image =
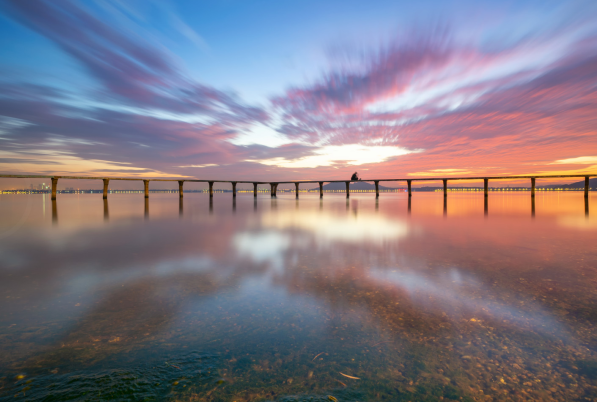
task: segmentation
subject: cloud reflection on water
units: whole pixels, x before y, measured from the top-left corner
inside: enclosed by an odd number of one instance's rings
[[[279,233],[273,230],[268,230],[259,232],[242,232],[235,235],[232,240],[232,246],[235,248],[239,258],[249,257],[256,262],[277,262],[276,266],[281,266],[282,262],[282,254],[291,246],[291,240],[289,235]]]
[[[9,314],[1,318],[24,338],[3,338],[0,351],[5,352],[0,363],[27,364],[27,369],[56,363],[83,364],[90,359],[115,359],[124,351],[159,349],[167,341],[169,353],[184,345],[218,348],[223,341],[230,356],[255,352],[266,338],[279,349],[260,353],[256,360],[277,361],[276,353],[286,352],[311,361],[311,349],[357,348],[356,355],[384,340],[398,362],[407,366],[414,361],[400,351],[424,350],[433,356],[437,351],[455,357],[458,363],[449,363],[462,372],[460,355],[473,356],[484,364],[509,350],[510,356],[527,360],[540,358],[546,349],[560,360],[579,352],[558,346],[563,339],[569,349],[591,342],[594,324],[593,283],[595,276],[594,232],[560,226],[553,214],[532,220],[515,216],[472,214],[438,219],[432,209],[407,216],[401,196],[387,195],[378,210],[374,203],[330,197],[320,203],[306,198],[293,202],[258,200],[258,208],[252,208],[253,200],[239,197],[235,214],[216,196],[214,214],[209,215],[207,197],[185,197],[185,214],[182,219],[176,214],[178,199],[152,197],[154,214],[148,221],[111,219],[107,224],[90,225],[65,212],[59,225],[35,220],[0,246],[0,289],[11,298],[0,299],[0,307]],[[80,197],[81,212],[102,210],[96,199]],[[111,201],[111,211],[124,210],[132,196]],[[361,361],[374,371],[382,364],[369,354]],[[37,327],[62,322],[46,336]],[[540,344],[539,353],[526,347]],[[470,373],[489,371],[476,366]]]
[[[304,230],[316,239],[316,244],[329,244],[335,242],[341,242],[373,244],[381,245],[386,241],[396,240],[408,236],[410,229],[409,225],[404,221],[396,218],[392,219],[366,210],[352,213],[341,213],[307,210],[297,214],[293,211],[286,210],[275,213],[270,212],[263,215],[261,221],[263,225],[277,230],[298,229]]]
[[[597,230],[597,220],[593,217],[583,217],[571,215],[569,216],[562,216],[557,218],[558,225],[563,227],[582,230]]]
[[[406,297],[416,308],[428,313],[443,315],[454,321],[482,317],[495,323],[507,323],[523,331],[530,331],[567,337],[565,328],[550,312],[535,301],[533,296],[514,292],[505,297],[503,287],[492,287],[484,270],[461,269],[453,266],[428,269],[426,257],[434,254],[433,249],[438,241],[438,231],[431,231],[417,241],[416,236],[426,230],[413,230],[412,223],[397,217],[377,213],[365,208],[358,211],[354,202],[352,211],[304,209],[299,212],[289,209],[267,211],[261,215],[262,232],[241,232],[234,237],[234,246],[239,256],[250,256],[254,262],[266,263],[281,275],[276,283],[296,292],[297,271],[293,266],[313,265],[312,261],[307,261],[299,255],[309,254],[320,263],[318,268],[336,279],[318,283],[321,279],[305,281],[304,274],[298,274],[302,279],[298,288],[303,292],[321,296],[314,288],[319,286],[342,287],[341,283],[355,290],[392,288],[387,290],[388,304],[392,305]],[[399,239],[405,240],[405,247],[386,249],[377,247]],[[417,242],[419,247],[427,241],[430,247],[422,254],[420,249],[408,251],[408,243]],[[350,261],[330,262],[325,254],[336,256],[350,256]],[[451,232],[448,227],[438,229],[442,237]],[[520,249],[519,253],[527,254],[532,248],[516,246]],[[517,242],[512,240],[499,247],[508,247]],[[335,296],[336,301],[343,299],[342,292]],[[462,232],[455,237],[462,242]]]
[[[424,310],[434,311],[440,311],[455,321],[462,320],[480,321],[480,317],[487,318],[495,322],[506,322],[514,324],[524,331],[529,329],[542,332],[564,334],[562,325],[547,311],[543,309],[531,299],[523,296],[505,300],[498,294],[501,290],[487,286],[473,275],[463,272],[453,267],[444,272],[440,271],[432,275],[426,275],[416,270],[391,270],[374,268],[369,271],[371,277],[383,284],[390,284],[402,292],[408,295],[409,300]]]

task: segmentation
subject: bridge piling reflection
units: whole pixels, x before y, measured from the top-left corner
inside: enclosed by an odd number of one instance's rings
[[[52,204],[52,224],[55,225],[58,223],[57,204],[55,199],[53,199],[51,200]]]
[[[446,217],[447,217],[447,197],[444,193],[443,206],[443,216]]]
[[[103,201],[103,217],[105,222],[109,221],[109,209],[108,202],[107,198],[104,198]]]

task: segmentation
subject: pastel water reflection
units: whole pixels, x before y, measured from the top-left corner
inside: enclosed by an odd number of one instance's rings
[[[348,202],[342,195],[308,196],[279,195],[276,199],[240,195],[235,203],[229,194],[216,194],[212,203],[204,194],[189,194],[181,201],[173,194],[152,195],[147,203],[140,195],[111,195],[107,203],[95,195],[61,195],[54,205],[44,196],[0,195],[0,400],[87,400],[266,401],[330,400],[330,396],[340,401],[387,400],[593,400],[597,399],[597,219],[586,212],[594,210],[597,199],[593,194],[586,205],[581,194],[540,194],[533,205],[528,194],[491,194],[487,203],[479,194],[450,194],[445,205],[441,194],[415,193],[411,202],[402,194],[383,194],[377,201],[372,194],[354,194]]]

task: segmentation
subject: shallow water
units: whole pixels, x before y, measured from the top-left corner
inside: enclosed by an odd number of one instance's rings
[[[271,401],[484,400],[597,400],[597,215],[597,194],[592,194],[587,206],[581,193],[539,193],[533,207],[529,193],[490,193],[487,207],[481,194],[450,194],[445,205],[441,193],[414,193],[410,205],[405,194],[354,194],[348,201],[340,194],[326,194],[321,201],[316,194],[266,196],[239,195],[235,204],[230,194],[216,194],[211,205],[206,194],[186,194],[181,204],[176,194],[151,194],[147,204],[141,194],[111,195],[106,204],[99,195],[59,195],[55,205],[44,195],[0,195],[0,401],[76,401]]]

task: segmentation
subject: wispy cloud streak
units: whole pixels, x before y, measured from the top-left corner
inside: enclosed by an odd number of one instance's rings
[[[437,169],[457,168],[480,173],[484,166],[495,166],[520,172],[532,165],[547,165],[557,159],[576,156],[582,146],[597,151],[597,96],[597,33],[569,40],[568,46],[557,45],[552,35],[519,42],[498,52],[485,50],[451,40],[448,31],[435,29],[424,40],[417,36],[403,38],[370,54],[361,69],[339,70],[325,75],[319,82],[309,86],[290,88],[285,94],[274,99],[273,103],[284,117],[280,130],[291,138],[324,144],[369,144],[392,145],[425,151],[370,167],[381,174],[390,170],[406,173]]]

